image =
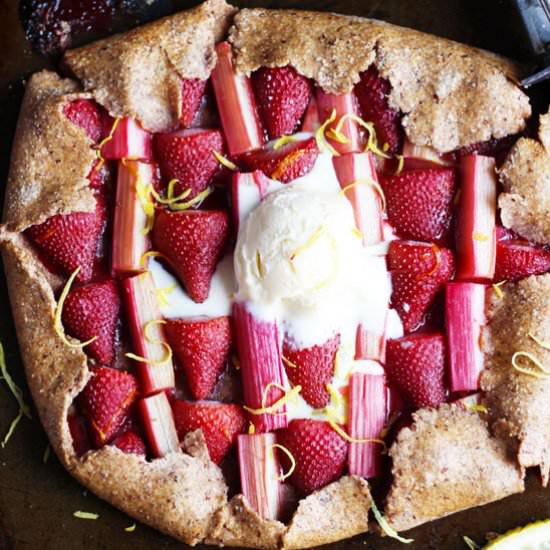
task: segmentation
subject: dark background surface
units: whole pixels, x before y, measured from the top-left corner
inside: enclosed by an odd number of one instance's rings
[[[134,522],[107,504],[89,494],[67,474],[53,455],[44,464],[43,459],[47,439],[35,414],[33,421],[23,419],[6,447],[0,450],[0,550],[69,550],[92,549],[143,550],[153,548],[163,550],[182,548],[182,544],[140,524],[132,534],[123,530]],[[377,18],[462,41],[514,57],[525,57],[525,41],[521,38],[519,20],[505,0],[306,0],[300,1],[289,0],[271,1],[253,0],[233,3],[243,7],[302,8],[334,11]],[[530,475],[527,492],[481,508],[470,510],[419,528],[409,533],[416,541],[407,548],[439,550],[467,549],[461,537],[466,534],[481,544],[487,532],[500,532],[533,520],[550,517],[550,490],[541,489],[535,476]],[[0,199],[2,199],[7,173],[10,147],[26,75],[44,66],[56,64],[34,53],[25,39],[18,17],[18,6],[16,0],[0,0]],[[9,371],[24,391],[26,400],[30,402],[10,312],[3,274],[0,269],[0,337],[5,346]],[[392,549],[403,548],[398,542],[369,535],[325,547],[333,549]],[[3,383],[0,387],[0,440],[17,412],[17,405]],[[183,9],[199,2],[160,0],[160,11]],[[80,520],[72,516],[77,509],[100,514],[98,521]],[[137,24],[139,17],[126,17],[113,23],[114,30]],[[76,42],[91,40],[89,36]],[[159,14],[150,10],[148,16]]]

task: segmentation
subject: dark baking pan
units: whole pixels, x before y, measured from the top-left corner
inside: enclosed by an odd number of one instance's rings
[[[183,548],[181,544],[139,523],[132,533],[124,530],[134,521],[86,491],[69,476],[53,456],[43,462],[47,439],[35,414],[32,422],[24,418],[6,447],[0,450],[0,550],[97,550],[101,549],[132,550]],[[511,3],[494,0],[342,0],[253,0],[234,3],[240,6],[264,6],[274,8],[305,8],[374,17],[465,42],[514,57],[524,57],[528,51],[520,20]],[[550,491],[542,490],[534,474],[529,476],[526,492],[482,508],[469,510],[416,529],[409,534],[416,540],[409,549],[464,550],[463,535],[482,543],[487,532],[502,532],[515,526],[550,516]],[[0,182],[5,181],[8,168],[9,151],[22,93],[25,76],[41,67],[56,62],[36,54],[26,40],[20,23],[18,4],[15,0],[0,0]],[[118,15],[106,24],[100,34],[132,26],[139,21],[199,3],[167,0],[143,2],[125,0],[111,6]],[[0,269],[0,336],[6,348],[9,369],[29,400],[8,303],[5,283]],[[401,549],[400,542],[371,536],[360,536],[325,548],[338,549]],[[0,434],[4,433],[17,412],[16,405],[5,386],[0,384]],[[76,509],[96,513],[101,517],[95,521],[77,519],[72,515]],[[79,42],[91,39],[87,33]],[[0,199],[4,188],[0,183]]]

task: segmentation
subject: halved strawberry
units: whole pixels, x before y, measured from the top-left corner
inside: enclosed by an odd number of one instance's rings
[[[99,105],[94,101],[90,99],[77,99],[66,103],[62,111],[68,119],[75,124],[83,129],[91,140],[97,143],[100,141],[103,129],[103,117]]]
[[[294,345],[286,340],[283,343],[283,360],[288,378],[294,386],[298,385],[302,386],[301,395],[305,401],[315,408],[323,408],[328,404],[330,397],[326,387],[331,381],[334,373],[335,359],[340,343],[340,335],[336,335],[322,344],[302,349],[296,349]]]
[[[226,211],[216,210],[204,211],[161,212],[157,215],[153,231],[153,239],[154,247],[169,260],[191,299],[198,303],[204,302],[208,297],[211,279],[226,244],[229,232],[229,216]]]
[[[389,148],[389,153],[396,153],[401,150],[403,139],[403,130],[401,124],[401,117],[400,113],[389,106],[388,98],[391,91],[391,86],[389,81],[380,77],[377,69],[373,66],[360,74],[360,80],[354,90],[359,102],[360,107],[363,118],[368,121],[373,122],[377,133],[377,138],[380,145],[387,143]]]
[[[271,68],[262,67],[253,74],[252,79],[258,109],[269,135],[271,139],[290,134],[295,132],[312,96],[312,85],[310,80],[300,74],[291,66]]]
[[[429,406],[434,407],[445,401],[446,394],[445,389],[445,342],[442,334],[415,334],[387,341],[386,362],[386,372],[389,379],[408,396],[416,408]]]
[[[191,189],[191,194],[186,198],[191,199],[206,188],[219,168],[219,163],[212,152],[224,153],[223,137],[219,130],[209,129],[185,129],[171,132],[154,134],[154,144],[156,156],[159,163],[161,172],[166,182],[173,179],[177,179],[179,183],[175,189],[176,195],[187,189]]]
[[[316,143],[315,138],[310,138],[305,140],[288,143],[276,150],[272,149],[264,149],[253,151],[244,155],[241,159],[244,163],[251,171],[260,170],[267,176],[280,182],[287,183],[310,172],[314,165],[319,153]]]
[[[496,255],[496,262],[494,280],[498,282],[503,280],[512,281],[516,281],[530,275],[535,275],[544,273],[550,271],[550,249],[546,247],[533,245],[527,241],[521,240],[505,240],[497,242]]]
[[[381,176],[380,182],[386,198],[388,217],[391,224],[401,237],[421,240],[432,241],[441,239],[449,227],[452,214],[453,198],[456,186],[454,169],[423,169],[403,172],[397,175],[387,177]]]
[[[454,260],[452,252],[448,249],[438,247],[433,244],[410,241],[392,241],[389,248],[388,259],[388,267],[391,273],[392,287],[391,303],[399,314],[402,321],[405,332],[410,332],[414,330],[422,323],[423,319],[435,296],[444,283],[451,279],[454,271]]]
[[[195,116],[200,106],[202,98],[204,94],[207,82],[206,80],[194,79],[182,79],[181,84],[182,102],[181,113],[179,119],[181,124],[185,127],[189,127],[193,122]]]
[[[202,429],[211,459],[214,463],[219,464],[231,449],[235,442],[238,434],[243,433],[246,425],[246,418],[240,405],[205,401],[194,402],[174,400],[172,406],[178,436],[181,442],[186,434],[197,429]]]
[[[187,383],[194,398],[198,400],[207,398],[212,391],[220,374],[223,372],[231,345],[231,329],[229,316],[215,318],[194,320],[180,319],[168,319],[165,328],[166,336],[173,351],[186,376]]]
[[[92,448],[92,446],[88,429],[88,424],[85,418],[79,415],[74,412],[70,412],[67,419],[69,429],[73,444],[74,451],[77,456],[81,456],[86,452]]]
[[[138,395],[138,385],[134,376],[126,372],[106,367],[91,368],[92,377],[78,398],[81,409],[89,422],[93,440],[96,447],[100,447],[109,441],[116,433],[125,420],[130,407]]]
[[[116,281],[109,280],[98,283],[93,283],[73,289],[68,295],[65,301],[62,313],[62,321],[68,333],[82,341],[88,340],[94,337],[97,338],[86,347],[85,351],[101,365],[108,366],[113,362],[115,353],[115,333],[120,310],[120,298]]]
[[[290,478],[291,482],[303,495],[307,495],[316,490],[339,478],[342,474],[345,466],[348,449],[348,443],[330,426],[328,422],[309,419],[295,419],[290,422],[288,427],[278,432],[278,442],[289,450],[296,462],[296,467]],[[287,472],[289,466],[286,454],[279,454]]]
[[[142,438],[134,431],[129,430],[117,437],[113,440],[112,444],[117,447],[125,453],[131,454],[146,455],[146,447],[144,442]]]
[[[70,275],[76,268],[81,267],[76,280],[83,283],[89,281],[93,275],[94,261],[106,220],[106,208],[103,200],[98,197],[95,212],[78,212],[62,215],[54,215],[41,224],[30,227],[26,232],[31,239],[52,263],[66,275]]]

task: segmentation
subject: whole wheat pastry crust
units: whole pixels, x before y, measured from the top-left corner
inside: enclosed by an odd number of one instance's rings
[[[174,127],[180,112],[179,77],[207,79],[215,62],[214,44],[224,37],[236,10],[221,0],[209,0],[197,8],[65,54],[65,63],[79,80],[63,79],[48,70],[35,75],[29,80],[14,142],[0,241],[17,332],[31,392],[55,452],[68,471],[92,491],[137,519],[192,545],[203,540],[215,544],[273,548],[302,548],[326,543],[367,531],[371,497],[366,480],[347,476],[302,500],[288,525],[260,518],[241,494],[227,501],[227,487],[220,469],[209,460],[201,431],[188,435],[180,452],[149,462],[110,446],[76,457],[66,419],[71,404],[90,377],[83,351],[67,347],[54,329],[55,291],[60,281],[46,270],[21,232],[55,214],[93,210],[95,203],[86,178],[96,157],[89,137],[62,114],[63,105],[72,99],[93,97],[114,116],[135,116],[147,130],[157,131]],[[520,131],[530,113],[527,97],[512,83],[518,74],[515,65],[496,56],[441,39],[374,21],[319,13],[242,10],[228,33],[235,49],[237,68],[247,73],[261,65],[276,66],[290,63],[329,91],[349,91],[361,71],[373,62],[393,86],[391,104],[403,111],[406,134],[416,144],[429,144],[441,151]],[[504,445],[488,435],[485,423],[475,415],[446,406],[437,411],[419,411],[416,416],[417,433],[404,429],[393,449],[395,483],[386,510],[396,528],[406,528],[465,507],[481,504],[523,489],[522,474],[505,455]],[[436,452],[451,433],[462,434],[459,420],[480,436],[479,447],[464,452],[466,461],[485,453],[481,460],[504,474],[501,483],[487,481],[485,494],[466,495],[464,490],[445,508],[441,494],[430,499],[418,488],[409,496],[403,467],[411,450]],[[460,467],[448,474],[448,479],[459,484]],[[424,432],[431,434],[431,443],[421,443],[417,435]],[[407,507],[412,502],[421,507],[415,516]]]

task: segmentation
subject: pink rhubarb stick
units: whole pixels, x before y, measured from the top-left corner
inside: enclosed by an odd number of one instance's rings
[[[350,379],[349,394],[348,430],[351,437],[356,440],[367,439],[379,439],[386,422],[387,406],[387,390],[384,372],[379,364],[377,369],[373,368],[371,373],[353,373]],[[383,444],[374,442],[352,442],[350,446],[348,461],[349,473],[367,478],[376,477],[382,472],[382,456]]]
[[[170,452],[178,451],[179,447],[179,442],[172,412],[169,401],[165,393],[162,392],[157,394],[143,399],[138,402],[138,408],[147,441],[152,455],[157,458],[163,457]]]
[[[112,245],[112,271],[115,276],[120,276],[137,273],[144,271],[144,267],[141,262],[144,253],[149,249],[150,239],[145,233],[147,222],[147,217],[138,192],[138,185],[146,186],[152,182],[154,177],[154,165],[137,161],[126,160],[118,163],[118,171]]]
[[[281,348],[277,324],[275,320],[267,321],[259,319],[252,314],[242,302],[233,303],[232,314],[235,325],[236,345],[240,362],[245,406],[251,409],[256,410],[271,406],[283,396],[283,392],[272,384],[284,387],[286,379],[282,363]],[[250,418],[259,432],[270,431],[286,427],[288,423],[285,403],[270,413],[254,414],[249,411]]]
[[[118,120],[114,119],[110,127],[111,137],[105,140],[101,148],[101,155],[107,160],[119,160],[124,158],[137,160],[148,160],[152,159],[152,135],[141,127],[137,121],[129,117],[125,117]],[[114,132],[112,129],[114,125]]]
[[[446,287],[446,324],[449,360],[449,380],[451,392],[474,391],[479,389],[479,376],[483,366],[483,353],[480,346],[481,329],[485,322],[485,304],[486,286],[481,284],[462,282],[448,283]]]
[[[357,152],[362,151],[362,143],[361,134],[358,125],[353,121],[348,119],[343,124],[340,131],[347,140],[344,144],[330,137],[330,129],[335,129],[342,116],[349,114],[357,115],[355,96],[351,93],[341,94],[337,95],[324,92],[322,89],[318,88],[316,95],[319,119],[322,123],[330,117],[334,110],[336,114],[335,121],[328,125],[325,134],[331,145],[341,154]]]
[[[136,355],[152,362],[137,361],[137,369],[141,384],[142,395],[147,395],[175,387],[175,379],[172,359],[168,355],[169,349],[162,324],[158,322],[163,319],[159,308],[156,290],[152,277],[149,271],[123,280],[122,283],[122,290],[125,303],[128,322],[132,336],[133,350]]]
[[[262,518],[277,520],[282,516],[284,502],[282,489],[283,485],[278,479],[281,474],[281,468],[279,463],[277,450],[274,446],[276,442],[276,437],[273,433],[251,434],[240,434],[237,440],[241,488],[242,492],[252,507]]]
[[[312,97],[308,106],[305,113],[302,125],[301,131],[306,132],[315,133],[322,123],[319,119],[319,115],[317,103],[315,97]]]
[[[249,151],[259,148],[264,144],[264,136],[257,110],[250,80],[247,76],[236,74],[233,65],[231,45],[227,42],[222,42],[216,46],[217,62],[211,77],[214,91],[224,133],[230,155],[237,156]]]
[[[466,156],[461,159],[461,184],[456,224],[457,269],[456,279],[483,282],[492,280],[495,271],[496,253],[496,206],[497,184],[495,169],[495,159],[475,154]]]

